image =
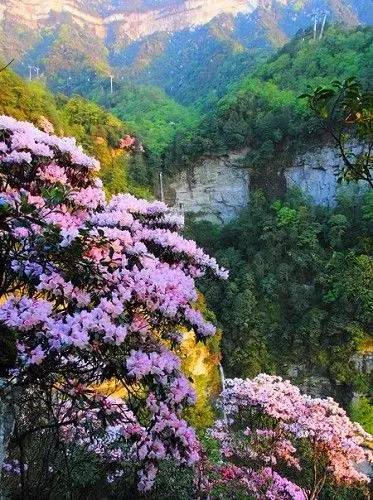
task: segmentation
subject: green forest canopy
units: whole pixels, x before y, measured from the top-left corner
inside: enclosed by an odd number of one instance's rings
[[[238,219],[222,228],[205,221],[191,225],[188,233],[217,258],[221,264],[230,269],[230,280],[225,283],[204,282],[202,289],[211,308],[215,311],[224,332],[222,343],[224,364],[228,376],[251,377],[261,372],[278,373],[287,376],[291,373],[302,382],[312,375],[323,376],[328,380],[335,395],[346,405],[353,391],[366,393],[373,382],[357,371],[352,359],[358,351],[364,351],[371,340],[369,329],[373,319],[373,261],[372,257],[373,213],[373,191],[363,194],[342,193],[334,209],[313,206],[298,191],[290,192],[286,200],[269,201],[260,190],[253,194],[250,205]]]
[[[9,69],[0,72],[0,113],[12,116],[18,119],[31,121],[39,126],[42,117],[46,118],[53,126],[58,135],[70,135],[76,138],[78,143],[82,145],[88,153],[97,157],[101,163],[101,175],[108,193],[127,191],[137,195],[147,197],[151,196],[151,181],[145,156],[132,153],[130,154],[117,149],[119,141],[125,134],[134,133],[131,127],[93,102],[78,96],[68,98],[62,94],[55,96],[40,82],[33,82],[27,83]],[[141,184],[136,180],[140,177],[141,172],[145,172]]]
[[[171,172],[176,168],[183,168],[201,154],[217,154],[250,146],[250,153],[245,162],[247,166],[258,170],[278,168],[291,159],[295,153],[315,143],[322,143],[324,138],[318,121],[299,97],[307,88],[329,83],[335,79],[343,79],[355,75],[365,86],[373,80],[373,28],[369,27],[349,30],[339,27],[330,27],[322,40],[315,42],[311,37],[297,37],[286,45],[274,56],[262,64],[250,75],[245,78],[217,103],[217,107],[204,117],[196,128],[177,138],[169,148],[167,156]]]

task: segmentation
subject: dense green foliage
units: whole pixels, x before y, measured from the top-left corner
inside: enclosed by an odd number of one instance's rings
[[[286,201],[269,202],[259,190],[253,195],[250,205],[237,220],[221,229],[205,222],[192,224],[190,233],[210,251],[215,253],[221,263],[230,269],[231,277],[227,284],[204,283],[204,291],[209,304],[216,313],[223,329],[223,360],[228,376],[250,377],[260,372],[275,373],[291,376],[299,383],[312,376],[324,377],[329,390],[346,405],[353,389],[365,393],[369,384],[367,377],[358,373],[352,360],[353,356],[365,346],[373,316],[372,214],[373,192],[354,197],[341,195],[336,208],[330,209],[312,206],[296,192],[289,195]],[[317,391],[323,389],[316,381]]]
[[[107,108],[115,115],[126,122],[145,143],[155,155],[160,155],[172,140],[176,132],[180,134],[184,135],[186,131],[196,125],[198,121],[198,112],[192,109],[181,105],[168,96],[160,88],[141,85],[137,86],[128,84],[119,85],[114,95],[110,95],[108,92],[93,94],[94,99]]]
[[[331,27],[321,41],[313,41],[311,34],[297,37],[286,45],[268,61],[262,64],[251,74],[219,101],[217,108],[204,117],[196,129],[177,141],[169,150],[168,157],[172,165],[184,166],[203,153],[223,153],[227,151],[247,147],[251,148],[246,160],[247,166],[259,171],[284,167],[291,159],[293,155],[313,143],[321,143],[325,141],[320,124],[303,100],[299,100],[299,95],[307,90],[308,86],[314,87],[331,81],[354,75],[366,86],[372,80],[373,28],[360,28],[350,31],[341,28]]]
[[[167,41],[163,41],[159,56],[153,58],[149,63],[141,68],[142,54],[149,42],[137,42],[133,48],[127,48],[126,52],[132,55],[123,60],[130,62],[133,73],[140,66],[133,78],[139,82],[156,85],[164,90],[178,102],[187,105],[194,105],[207,112],[214,103],[225,94],[230,85],[249,73],[252,69],[271,50],[263,48],[248,48],[236,25],[239,21],[228,15],[218,17],[205,26],[197,27],[193,30],[186,30],[175,33]],[[123,65],[122,57],[116,57],[113,61]]]
[[[54,96],[44,87],[38,83],[34,82],[28,84],[8,68],[7,70],[0,72],[0,109],[1,113],[9,115],[21,120],[29,120],[36,124],[42,115],[48,118],[48,119],[56,129],[62,129],[67,127],[66,118],[58,107]]]
[[[362,396],[357,399],[351,406],[351,416],[353,420],[358,422],[362,425],[365,430],[371,434],[373,434],[373,410],[371,401],[371,397]]]
[[[131,127],[103,109],[98,105],[78,96],[67,98],[62,95],[55,96],[39,82],[27,83],[9,69],[0,73],[0,114],[9,115],[21,120],[28,120],[41,127],[44,119],[51,123],[57,134],[74,136],[87,152],[97,157],[101,163],[101,175],[108,193],[127,191],[140,196],[150,197],[151,180],[146,157],[139,153],[128,153],[118,149],[119,140],[126,134],[133,133]]]
[[[373,161],[371,153],[373,146],[373,95],[371,91],[363,89],[359,81],[353,76],[341,82],[335,79],[330,86],[320,86],[300,96],[306,98],[310,107],[322,121],[326,130],[335,143],[342,159],[342,166],[339,170],[338,175],[339,180],[356,181],[360,180],[366,182],[373,188],[373,179],[372,175]],[[360,147],[353,147],[351,142],[355,139],[360,143]]]
[[[73,92],[99,104],[125,123],[145,144],[153,158],[157,160],[173,140],[176,134],[184,136],[187,130],[194,130],[199,121],[200,114],[197,109],[180,104],[170,97],[159,87],[130,83],[114,78],[113,83],[113,93],[111,93],[109,76],[100,74],[86,67],[82,71],[71,73],[69,80],[56,78],[48,80],[54,92],[61,92],[69,96]]]

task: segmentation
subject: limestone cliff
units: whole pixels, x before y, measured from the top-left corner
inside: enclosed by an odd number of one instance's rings
[[[207,220],[218,223],[225,223],[236,217],[240,210],[248,204],[250,197],[250,172],[244,166],[248,150],[246,149],[225,155],[204,157],[197,161],[190,170],[177,175],[170,183],[166,192],[167,196],[167,202],[174,206],[177,211],[184,213],[192,213],[198,220]],[[298,187],[316,204],[326,206],[333,206],[337,193],[340,189],[347,189],[347,186],[338,184],[335,172],[341,162],[338,153],[333,147],[325,146],[297,155],[291,164],[283,165],[283,170],[270,182],[278,182],[280,178],[286,189],[293,187]]]
[[[183,172],[177,176],[167,189],[167,202],[183,213],[194,213],[198,219],[208,220],[219,223],[225,223],[237,216],[240,210],[247,205],[249,196],[249,171],[240,166],[240,162],[246,155],[247,151],[243,150],[222,156],[211,157],[204,157],[196,164],[192,170]]]
[[[103,39],[111,26],[119,26],[119,30],[133,40],[161,31],[165,32],[181,30],[194,26],[204,24],[220,14],[225,13],[235,14],[242,13],[250,13],[265,2],[258,0],[241,1],[235,0],[195,0],[159,2],[108,2],[76,0],[3,0],[0,10],[1,19],[6,16],[14,19],[30,28],[37,29],[54,23],[57,14],[70,14],[73,21],[81,26],[87,26]],[[280,0],[286,4],[287,0]]]
[[[294,0],[140,0],[134,1],[122,0],[0,0],[0,19],[12,19],[18,23],[34,30],[53,26],[58,20],[59,16],[68,14],[74,22],[91,30],[100,38],[104,38],[113,26],[118,34],[124,34],[133,41],[157,32],[172,32],[182,30],[207,23],[220,14],[250,14],[256,11],[270,13],[282,8],[289,9],[293,20],[304,15],[308,16],[316,4],[311,0],[301,2]],[[355,11],[351,9],[350,3],[343,0],[328,0],[327,4],[332,14],[341,21],[355,25],[359,21]],[[268,22],[275,17],[268,13],[265,17]]]

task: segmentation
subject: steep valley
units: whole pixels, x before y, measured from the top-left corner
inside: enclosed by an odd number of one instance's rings
[[[373,0],[346,2],[342,0],[251,0],[185,1],[111,2],[74,0],[2,0],[0,7],[0,58],[16,60],[16,67],[22,76],[29,77],[29,67],[38,68],[38,73],[59,91],[69,92],[79,87],[81,69],[90,70],[92,83],[101,79],[108,80],[110,74],[114,75],[117,86],[123,80],[159,86],[181,103],[191,103],[205,98],[213,90],[212,97],[222,97],[228,85],[248,71],[259,57],[281,46],[299,31],[308,28],[315,12],[319,29],[324,21],[338,22],[350,27],[370,22]]]
[[[74,135],[87,152],[101,160],[101,178],[108,196],[124,191],[145,199],[164,198],[176,214],[186,215],[185,235],[195,240],[230,271],[229,281],[216,284],[209,276],[201,280],[198,307],[223,333],[214,342],[196,343],[189,332],[180,353],[183,369],[198,390],[197,408],[186,415],[199,428],[214,422],[211,401],[219,391],[218,369],[221,362],[228,377],[253,377],[262,372],[286,376],[313,395],[331,395],[370,429],[371,425],[369,394],[372,373],[371,312],[373,198],[367,183],[339,181],[337,174],[343,165],[339,149],[301,93],[353,77],[367,90],[373,80],[373,0],[141,0],[137,1],[69,0],[0,0],[0,56],[5,62],[15,59],[10,68],[0,72],[0,112],[49,128],[59,135]],[[352,156],[358,151],[353,134],[346,142]]]
[[[368,448],[373,448],[373,0],[0,0],[0,499],[227,500],[368,500],[372,470]]]

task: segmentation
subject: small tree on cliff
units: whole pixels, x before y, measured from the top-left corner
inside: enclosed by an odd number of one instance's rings
[[[306,98],[310,107],[322,121],[325,129],[337,146],[343,165],[337,172],[338,181],[365,181],[373,189],[373,179],[372,175],[373,163],[373,90],[366,90],[354,76],[343,81],[334,81],[328,86],[317,87],[299,97]]]
[[[181,340],[180,325],[192,327],[200,340],[216,331],[193,306],[197,296],[194,279],[208,271],[224,277],[226,273],[193,242],[183,239],[177,232],[183,221],[169,212],[164,204],[157,202],[150,203],[127,195],[118,195],[107,201],[96,173],[99,167],[97,162],[83,153],[74,140],[46,134],[30,124],[2,116],[0,122],[0,321],[2,342],[8,345],[7,354],[2,356],[2,378],[19,389],[23,404],[32,406],[36,398],[43,402],[44,413],[36,424],[23,422],[16,427],[14,439],[19,451],[17,467],[23,479],[25,471],[24,441],[30,433],[53,428],[59,440],[67,444],[72,440],[88,445],[102,459],[113,464],[111,477],[120,476],[120,463],[129,459],[140,463],[139,486],[143,491],[152,487],[160,460],[171,458],[183,464],[193,465],[199,459],[199,444],[194,432],[181,417],[183,407],[194,402],[194,392],[180,369],[180,362],[173,350]],[[125,402],[98,393],[94,387],[112,379],[120,381],[126,392]],[[97,436],[93,446],[92,433]]]

